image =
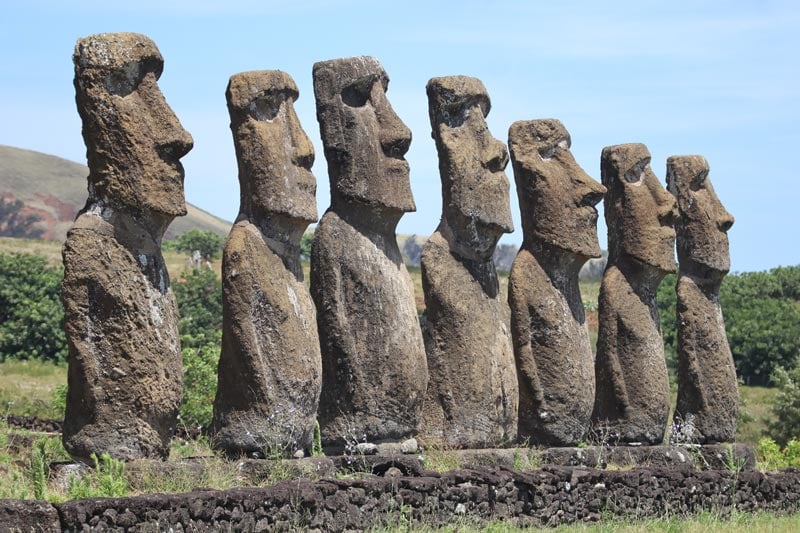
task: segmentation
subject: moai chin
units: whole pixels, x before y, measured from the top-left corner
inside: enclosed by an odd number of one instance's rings
[[[505,145],[490,135],[485,118],[490,109],[490,99],[480,79],[461,76],[432,78],[427,85],[430,119],[438,153],[442,184],[443,212],[440,224],[423,248],[421,263],[426,312],[423,330],[431,379],[426,396],[421,434],[426,443],[471,448],[496,446],[516,439],[518,391],[509,326],[509,308],[501,296],[492,255],[500,236],[513,230],[509,201],[509,182],[504,172],[508,159]]]
[[[300,260],[300,241],[308,224],[316,221],[316,181],[310,170],[314,160],[313,146],[300,125],[293,104],[298,99],[298,89],[290,76],[280,71],[253,71],[231,76],[226,94],[239,170],[241,198],[240,213],[225,244],[222,265],[223,291],[223,335],[212,429],[214,446],[233,456],[284,453],[288,455],[311,447],[321,384],[321,361],[314,305],[306,288]]]
[[[665,275],[676,270],[674,255],[675,232],[672,227],[675,215],[675,199],[661,185],[650,167],[650,153],[643,144],[627,144],[603,148],[601,167],[602,184],[607,188],[604,204],[608,234],[609,256],[599,295],[599,327],[595,369],[597,386],[593,419],[595,430],[609,440],[624,443],[658,444],[662,442],[669,414],[669,386],[656,299],[657,287]]]
[[[509,281],[509,302],[511,309],[511,327],[519,386],[519,437],[539,445],[572,446],[583,440],[590,429],[595,393],[594,357],[579,286],[579,271],[586,260],[601,255],[596,228],[598,214],[595,207],[602,199],[606,189],[590,177],[576,162],[570,151],[571,141],[569,133],[557,119],[514,122],[509,130],[509,146],[522,218],[523,244],[512,266]]]
[[[89,170],[87,203],[69,232],[63,250],[65,272],[62,289],[69,353],[68,390],[63,435],[65,449],[74,457],[88,462],[92,454],[106,453],[123,460],[151,457],[167,458],[182,396],[182,365],[178,326],[178,313],[161,250],[162,235],[174,217],[186,214],[183,186],[184,170],[179,160],[191,149],[193,141],[167,104],[157,84],[164,61],[155,44],[146,36],[128,33],[110,33],[79,39],[74,52],[76,101],[83,125]]]
[[[403,263],[394,230],[403,213],[416,210],[409,183],[409,168],[404,156],[411,142],[411,132],[397,116],[385,96],[389,79],[379,62],[373,57],[355,57],[315,63],[313,73],[317,112],[331,185],[331,205],[317,226],[312,247],[311,293],[316,305],[322,356],[323,378],[319,415],[323,443],[334,448],[357,442],[395,441],[409,437],[416,431],[428,378],[424,346],[417,316],[412,281]]]
[[[729,249],[727,233],[735,220],[725,209],[718,198],[708,177],[710,167],[703,156],[674,156],[667,159],[667,176],[668,188],[677,199],[678,211],[676,226],[679,269],[677,286],[678,362],[678,394],[675,418],[677,424],[684,424],[683,431],[696,442],[732,442],[736,432],[739,400],[736,370],[727,339],[719,298],[721,282],[730,269]]]

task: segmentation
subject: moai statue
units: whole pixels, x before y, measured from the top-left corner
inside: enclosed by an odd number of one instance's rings
[[[734,219],[725,209],[716,195],[708,177],[709,167],[703,156],[673,156],[667,160],[667,180],[669,189],[677,199],[679,215],[676,224],[679,273],[677,285],[678,361],[678,392],[675,422],[685,424],[684,430],[694,440],[701,443],[733,441],[736,431],[739,401],[737,378],[734,363],[727,339],[719,298],[720,285],[730,266],[727,232],[733,224]]]
[[[659,182],[650,167],[650,153],[643,144],[627,144],[603,148],[601,170],[602,183],[607,189],[604,204],[608,235],[609,257],[599,294],[599,327],[595,369],[597,386],[593,419],[595,428],[604,438],[621,443],[658,444],[662,442],[669,414],[670,400],[668,378],[656,299],[656,289],[665,275],[676,270],[674,254],[675,232],[672,226],[675,218],[675,199]]]
[[[334,447],[366,441],[375,443],[402,440],[416,432],[428,377],[424,349],[411,280],[396,242],[395,227],[404,213],[416,210],[409,182],[409,167],[404,157],[411,142],[411,132],[397,116],[386,97],[389,78],[377,59],[370,57],[353,57],[316,63],[313,68],[317,113],[330,179],[331,205],[316,228],[311,257],[311,293],[316,305],[322,354],[323,380],[319,414],[323,443]]]
[[[569,133],[557,119],[515,122],[509,130],[509,146],[522,217],[523,244],[513,264],[509,280],[509,302],[511,309],[511,326],[519,385],[519,437],[537,444],[572,447],[582,441],[590,430],[595,393],[594,358],[579,286],[579,271],[587,260],[601,256],[596,227],[598,215],[595,205],[601,201],[606,189],[594,180],[578,165],[570,151],[571,141]]]
[[[75,458],[88,462],[91,455],[105,452],[122,461],[148,457],[167,457],[182,397],[182,363],[178,327],[178,313],[161,250],[162,236],[174,217],[187,214],[183,190],[184,170],[179,160],[191,149],[193,142],[167,104],[157,84],[164,61],[155,44],[146,36],[128,33],[110,33],[79,39],[74,52],[76,101],[82,121],[89,169],[88,200],[67,236],[63,251],[65,271],[62,289],[69,353],[68,390],[63,435],[64,448]]]
[[[505,146],[490,134],[485,118],[490,111],[490,99],[482,82],[476,78],[454,76],[430,79],[427,86],[430,119],[439,157],[439,167],[442,184],[443,210],[440,224],[423,248],[421,263],[426,312],[423,329],[431,381],[426,396],[421,433],[426,443],[469,448],[492,447],[516,440],[518,391],[509,326],[509,309],[501,294],[492,254],[501,235],[513,231],[509,200],[509,183],[504,171],[509,159]]]
[[[223,336],[212,428],[214,446],[231,455],[291,454],[311,447],[321,384],[321,360],[314,305],[306,288],[300,258],[300,241],[308,224],[316,221],[316,181],[310,170],[314,160],[313,146],[301,127],[293,105],[300,93],[291,77],[282,71],[257,71],[237,74],[231,77],[226,94],[238,163],[241,198],[240,212],[225,245],[222,266],[223,288]]]

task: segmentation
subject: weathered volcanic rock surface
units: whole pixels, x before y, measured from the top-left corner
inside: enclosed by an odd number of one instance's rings
[[[292,105],[299,95],[294,81],[285,73],[278,71],[254,71],[232,75],[226,94],[239,167],[241,198],[240,213],[225,245],[223,257],[223,338],[212,428],[214,446],[234,455],[288,453],[311,448],[321,383],[321,362],[314,304],[305,286],[300,257],[300,241],[307,224],[316,221],[315,180],[310,170],[314,157],[313,146],[301,127]]]
[[[665,275],[676,270],[674,255],[675,232],[672,227],[675,215],[675,199],[661,185],[650,167],[650,153],[642,143],[607,147],[603,150],[601,168],[602,182],[608,189],[604,200],[609,246],[609,262],[602,281],[599,297],[599,327],[595,369],[597,390],[593,418],[596,430],[610,440],[626,443],[658,444],[663,440],[670,409],[669,384],[656,301],[656,289]]]
[[[691,432],[691,437],[699,442],[727,442],[733,440],[736,432],[739,401],[737,377],[734,363],[727,339],[719,297],[720,285],[730,266],[727,232],[733,224],[733,218],[725,209],[718,198],[708,177],[710,167],[703,156],[673,156],[667,160],[668,187],[677,199],[679,214],[676,225],[679,272],[677,288],[678,360],[678,397],[676,409],[676,422],[684,424],[684,431]]]
[[[67,236],[63,252],[65,271],[62,289],[69,354],[68,389],[63,435],[64,446],[72,456],[88,461],[91,454],[109,453],[112,457],[127,460],[145,457],[167,457],[182,395],[182,367],[177,310],[161,251],[161,239],[172,218],[187,213],[183,193],[183,168],[178,160],[192,148],[192,140],[165,101],[157,84],[164,62],[154,43],[143,35],[122,33],[97,35],[78,40],[74,54],[76,101],[81,118],[89,163],[89,200]]]
[[[416,310],[413,287],[396,241],[395,228],[403,213],[415,210],[409,182],[409,167],[403,156],[410,145],[411,133],[392,109],[386,97],[388,77],[376,58],[356,57],[316,63],[313,70],[317,112],[329,173],[332,205],[319,222],[314,237],[311,262],[311,294],[316,304],[323,365],[323,379],[319,415],[323,441],[328,445],[341,446],[365,441],[378,442],[404,439],[416,432],[428,377],[423,341]]]
[[[499,237],[513,230],[509,202],[509,185],[504,170],[509,160],[505,146],[490,134],[485,118],[491,108],[488,93],[480,80],[462,76],[432,78],[428,83],[429,114],[439,157],[443,202],[442,219],[437,229],[424,246],[421,261],[426,310],[423,328],[430,376],[420,435],[426,443],[460,447],[489,447],[515,441],[517,430],[517,384],[509,326],[509,308],[501,297],[497,275],[492,256]]]
[[[584,263],[591,257],[601,257],[596,228],[598,214],[594,207],[602,198],[606,189],[590,177],[576,162],[570,151],[571,140],[568,131],[555,119],[514,122],[509,131],[509,145],[522,217],[523,245],[514,262],[509,279],[509,302],[511,309],[511,326],[519,384],[519,437],[538,444],[565,446],[579,444],[590,430],[595,393],[594,357],[580,291],[579,273]]]

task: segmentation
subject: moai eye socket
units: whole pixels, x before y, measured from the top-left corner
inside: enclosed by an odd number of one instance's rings
[[[370,75],[357,80],[342,89],[341,96],[343,102],[350,107],[362,107],[366,104],[370,97],[371,92],[376,79]]]
[[[250,105],[250,113],[256,120],[270,121],[274,120],[278,115],[284,102],[287,100],[288,95],[283,92],[269,92],[254,100]]]
[[[641,183],[645,175],[645,170],[650,162],[650,158],[644,158],[631,167],[628,171],[625,172],[624,176],[625,182],[633,184]]]
[[[709,173],[707,170],[706,170],[694,175],[690,183],[690,189],[695,192],[705,187],[705,183]]]
[[[103,81],[105,88],[110,94],[121,97],[125,97],[135,91],[149,71],[138,64],[132,62],[108,73]]]

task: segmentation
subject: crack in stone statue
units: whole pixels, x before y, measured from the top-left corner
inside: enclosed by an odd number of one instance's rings
[[[719,298],[720,284],[730,268],[729,247],[727,233],[735,221],[718,199],[708,176],[710,167],[703,156],[673,156],[667,160],[667,176],[668,188],[677,199],[678,214],[676,225],[679,272],[677,284],[678,364],[678,391],[676,411],[676,422],[690,425],[693,439],[700,443],[729,442],[734,440],[737,423],[739,400],[736,371],[727,339]]]
[[[604,204],[608,235],[609,258],[599,294],[599,327],[595,369],[597,389],[593,417],[595,430],[612,441],[627,443],[658,444],[663,440],[670,407],[669,386],[656,299],[657,287],[665,275],[676,270],[674,255],[675,232],[672,227],[675,216],[675,198],[661,186],[650,167],[650,153],[643,144],[627,144],[603,148],[601,170],[602,183],[607,189]]]
[[[308,224],[316,221],[316,181],[310,170],[314,160],[313,146],[301,127],[293,105],[300,93],[291,77],[280,71],[256,71],[237,74],[231,77],[226,94],[238,163],[241,198],[240,212],[225,244],[222,267],[223,289],[223,336],[212,428],[214,446],[232,455],[291,454],[311,447],[321,384],[321,360],[314,305],[306,288],[300,258],[300,241]]]
[[[423,329],[431,378],[426,397],[421,434],[426,442],[467,448],[495,446],[516,440],[518,391],[509,326],[509,308],[500,296],[499,283],[492,257],[499,237],[513,230],[509,201],[509,183],[504,171],[509,159],[505,146],[490,134],[485,119],[490,109],[490,99],[480,79],[461,76],[432,78],[427,85],[430,119],[438,153],[442,184],[443,212],[440,225],[424,246],[421,262],[426,315]]]
[[[82,121],[89,169],[87,202],[68,234],[63,251],[65,273],[62,288],[69,353],[68,390],[63,435],[64,447],[74,457],[88,462],[91,454],[109,453],[114,458],[128,460],[146,457],[167,457],[182,396],[182,367],[177,308],[160,248],[164,231],[175,217],[187,214],[183,188],[184,170],[179,161],[192,147],[193,141],[166,102],[157,84],[164,61],[154,42],[142,35],[127,33],[98,34],[78,40],[74,53],[76,102]]]
[[[373,57],[355,57],[315,63],[313,73],[317,113],[330,178],[331,205],[316,228],[311,257],[311,291],[317,310],[323,372],[319,417],[324,444],[338,446],[364,441],[376,442],[406,439],[416,431],[428,378],[425,354],[414,298],[413,286],[396,241],[395,228],[404,213],[416,210],[410,186],[408,164],[404,157],[410,145],[411,132],[394,112],[386,96],[389,78],[379,62]]]
[[[512,266],[509,281],[509,302],[511,309],[511,326],[519,385],[519,438],[538,444],[560,446],[577,445],[590,431],[595,392],[594,357],[580,291],[578,274],[586,260],[601,256],[596,227],[598,215],[594,206],[601,201],[606,189],[590,177],[576,162],[570,151],[571,140],[568,132],[557,119],[514,122],[509,130],[509,146],[522,216],[523,244]]]

